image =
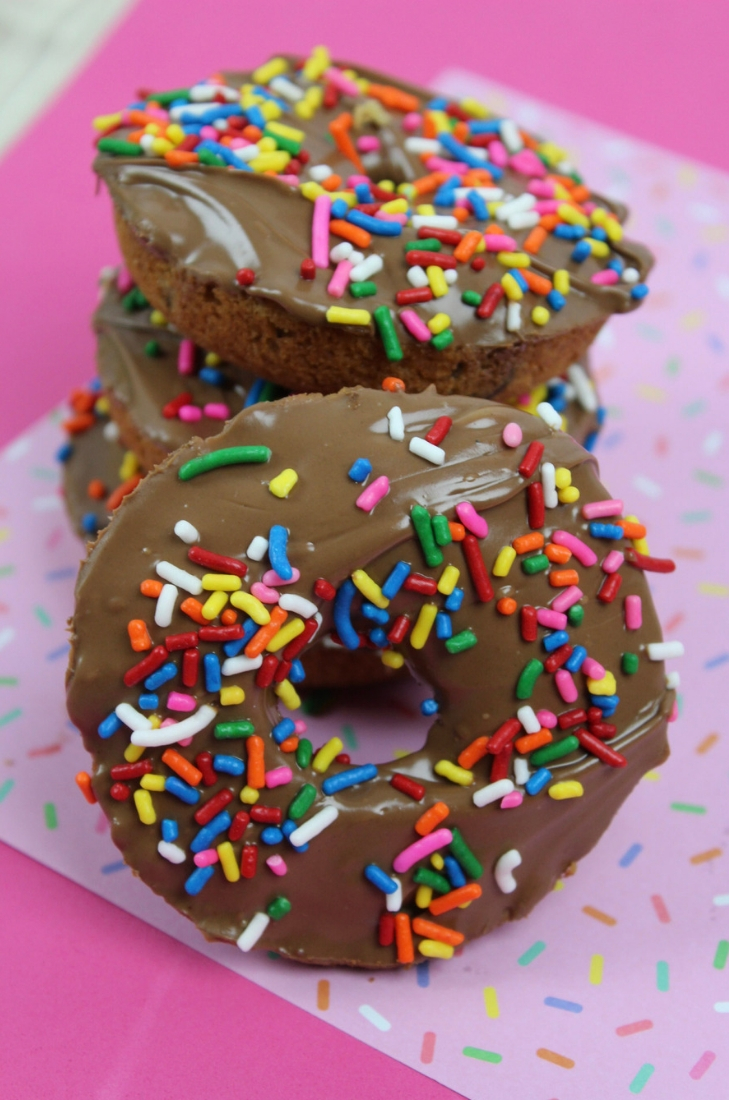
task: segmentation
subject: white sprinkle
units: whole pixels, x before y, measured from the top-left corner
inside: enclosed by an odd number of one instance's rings
[[[541,728],[541,724],[534,711],[531,706],[526,705],[521,707],[517,710],[517,717],[527,734],[531,734],[538,733]]]
[[[410,452],[430,462],[435,465],[443,465],[445,458],[445,451],[441,448],[426,441],[425,439],[416,436],[411,439],[409,446]]]
[[[480,808],[499,800],[509,794],[514,790],[514,784],[511,779],[506,778],[490,784],[474,792],[473,797],[474,805]]]
[[[16,632],[13,628],[9,626],[0,631],[0,649],[4,648],[8,644],[13,641]]]
[[[413,215],[411,219],[413,227],[417,229],[422,226],[427,226],[435,228],[450,229],[456,229],[459,225],[457,218],[451,215]]]
[[[300,595],[292,593],[283,593],[279,600],[279,606],[285,611],[300,615],[302,618],[307,619],[315,615],[318,609],[316,605],[311,601]]]
[[[389,434],[394,441],[403,441],[405,432],[402,412],[400,406],[394,406],[388,411],[387,415]]]
[[[196,596],[202,593],[202,584],[200,578],[178,567],[167,561],[161,561],[156,564],[156,572],[163,580],[182,588]]]
[[[115,709],[115,713],[118,719],[126,726],[134,731],[150,730],[152,726],[151,720],[138,711],[130,703],[120,703]]]
[[[704,440],[702,446],[703,453],[710,456],[715,455],[721,448],[723,441],[723,436],[722,432],[718,430],[713,430]]]
[[[514,760],[514,769],[515,785],[524,787],[530,776],[531,772],[527,759],[522,756],[517,756]]]
[[[411,136],[405,139],[404,145],[405,151],[417,154],[439,154],[442,148],[440,142],[436,139]]]
[[[666,677],[666,685],[669,690],[677,690],[680,686],[680,673],[677,671],[671,671]]]
[[[185,851],[174,843],[160,840],[157,847],[158,853],[165,859],[174,864],[179,864],[184,862],[186,858]]]
[[[501,200],[504,194],[503,189],[498,187],[477,187],[473,188],[465,187],[457,187],[454,192],[456,199],[460,199],[467,198],[470,192],[474,191],[487,202],[495,202]]]
[[[312,179],[317,182],[321,182],[333,174],[331,167],[325,164],[313,165],[309,170],[309,174]]]
[[[551,428],[555,430],[561,430],[562,426],[562,417],[549,402],[542,402],[537,405],[536,412],[545,423]]]
[[[659,499],[663,494],[663,488],[653,480],[641,474],[636,474],[633,479],[633,483],[634,487],[645,495],[652,499]]]
[[[358,1009],[359,1013],[379,1030],[383,1032],[388,1032],[391,1028],[390,1022],[372,1007],[366,1004],[362,1004]]]
[[[266,556],[268,549],[268,539],[262,536],[255,536],[249,545],[246,552],[246,556],[252,560],[257,561],[261,561]]]
[[[536,204],[537,200],[535,196],[528,192],[523,192],[520,196],[506,200],[497,207],[496,214],[497,220],[504,221],[518,213],[528,212],[532,211]]]
[[[514,231],[533,228],[540,222],[540,215],[535,211],[521,211],[509,215],[506,221],[507,226]]]
[[[184,542],[188,544],[192,544],[199,541],[200,537],[199,533],[195,527],[189,522],[185,520],[180,520],[175,524],[174,533]]]
[[[362,262],[353,267],[349,274],[349,278],[351,282],[365,281],[377,274],[383,269],[383,260],[381,256],[377,254],[371,254],[365,258]]]
[[[425,269],[418,265],[414,265],[408,269],[406,276],[410,284],[416,288],[422,288],[429,285],[429,281]]]
[[[443,273],[445,281],[449,285],[454,285],[458,280],[458,271],[455,269],[445,269]]]
[[[250,921],[245,929],[238,938],[236,942],[241,951],[246,952],[250,951],[256,944],[262,936],[270,922],[270,918],[265,912],[258,911]]]
[[[155,140],[155,135],[149,134],[143,134],[139,143],[141,147],[146,155],[155,155],[152,147]]]
[[[263,659],[262,655],[252,658],[243,655],[228,658],[223,662],[220,673],[224,676],[231,676],[250,671],[255,670],[261,667]]]
[[[156,729],[145,728],[139,729],[132,734],[131,743],[146,747],[159,747],[176,743],[193,736],[209,725],[215,719],[217,712],[215,708],[207,705],[202,705],[196,713],[178,723]],[[121,715],[117,714],[123,722]]]
[[[655,661],[663,661],[672,658],[680,657],[684,655],[684,645],[679,641],[668,641],[670,642],[649,643],[647,646],[647,653],[650,660]]]
[[[256,143],[254,143],[249,146],[237,149],[233,151],[236,157],[246,163],[256,159],[260,152]]]
[[[220,97],[230,103],[236,103],[239,98],[239,94],[236,90],[225,85],[216,84],[200,83],[190,88],[189,95],[189,99],[195,103],[208,103]]]
[[[550,462],[543,462],[541,468],[542,484],[543,488],[544,502],[546,508],[556,508],[559,503],[556,486],[555,477],[555,466]]]
[[[104,425],[103,432],[104,439],[109,442],[116,442],[119,438],[119,426],[113,421],[109,421]]]
[[[353,251],[353,245],[347,241],[343,241],[333,247],[330,251],[330,258],[332,262],[337,263],[349,259]]]
[[[503,119],[500,125],[500,136],[509,153],[513,154],[519,152],[523,147],[523,141],[515,122],[510,119]]]
[[[390,894],[386,895],[386,908],[388,912],[398,912],[402,907],[403,898],[402,885],[400,879],[395,876],[391,876],[397,884],[397,890]]]
[[[270,82],[270,87],[277,95],[286,100],[293,103],[300,101],[304,96],[304,91],[298,86],[282,75],[273,78]]]
[[[170,627],[171,623],[176,601],[179,593],[175,585],[168,583],[164,585],[156,602],[154,619],[157,626],[164,628]]]
[[[518,884],[513,874],[514,870],[522,864],[522,858],[518,850],[512,849],[503,854],[497,862],[494,869],[494,876],[498,887],[502,893],[507,894],[512,893],[516,888]]]
[[[729,1000],[724,1002],[715,1002],[714,1007],[715,1011],[721,1013],[729,1013]]]
[[[574,388],[577,399],[584,409],[589,412],[595,412],[598,407],[597,394],[584,368],[579,364],[573,364],[568,367],[567,372],[568,377],[571,383]]]
[[[364,261],[364,253],[354,250],[353,250],[349,257],[349,261],[353,266],[357,266]]]
[[[637,283],[640,277],[638,270],[629,266],[623,270],[621,278],[623,282],[630,284]]]
[[[48,495],[34,498],[32,502],[32,509],[37,512],[42,512],[53,511],[61,509],[63,505],[61,496],[56,495]]]
[[[325,807],[292,832],[289,837],[290,843],[296,847],[302,846],[318,835],[338,818],[339,812],[335,806],[331,805]]]
[[[521,306],[520,302],[514,301],[509,301],[507,308],[506,330],[510,332],[517,332],[521,327]]]
[[[713,905],[720,907],[729,906],[729,894],[720,895],[714,896],[713,901]]]

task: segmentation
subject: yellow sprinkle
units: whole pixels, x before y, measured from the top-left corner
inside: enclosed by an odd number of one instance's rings
[[[280,499],[285,499],[298,482],[298,475],[294,469],[287,468],[276,477],[269,482],[269,490],[272,494]]]
[[[549,788],[548,793],[551,798],[557,800],[563,800],[582,796],[585,793],[582,785],[578,780],[566,780],[554,784]]]
[[[416,214],[420,215],[431,216],[436,214],[435,208],[432,204],[428,203],[425,203],[416,205]]]
[[[247,592],[235,592],[230,598],[231,605],[236,608],[242,611],[252,619],[259,626],[267,625],[270,621],[270,614],[265,605],[259,600],[251,594]]]
[[[444,111],[436,110],[432,110],[427,113],[433,122],[437,133],[446,131],[450,131],[450,122],[449,117]]]
[[[549,161],[551,166],[555,166],[561,161],[567,159],[567,151],[555,143],[550,141],[540,143],[538,150],[539,154],[544,157]]]
[[[512,268],[526,268],[530,266],[531,260],[530,256],[526,253],[512,252],[499,252],[496,257],[498,262],[507,267]]]
[[[153,713],[148,715],[148,718],[151,724],[151,728],[156,729],[160,728],[161,724],[161,719],[159,715]]]
[[[301,184],[299,188],[300,193],[312,203],[318,196],[326,193],[324,189],[319,184],[312,180]]]
[[[515,279],[511,274],[507,273],[501,279],[501,284],[507,298],[511,301],[521,301],[523,298],[523,291]]]
[[[145,746],[138,746],[130,743],[125,749],[123,754],[126,762],[130,763],[134,763],[141,758],[145,750]]]
[[[388,179],[379,181],[378,186],[381,190],[385,190],[389,192],[394,194],[396,191],[396,189],[394,181]],[[400,188],[398,187],[396,192],[400,193]],[[411,185],[404,185],[407,186],[413,186]]]
[[[165,778],[163,775],[149,774],[141,776],[140,783],[141,787],[148,791],[160,792],[165,790]]]
[[[554,198],[561,201],[565,201],[569,202],[571,198],[570,193],[566,187],[558,181],[555,185],[555,189]]]
[[[259,149],[261,153],[275,152],[278,147],[274,138],[270,136],[263,136],[257,143]]]
[[[157,137],[152,141],[152,152],[157,156],[162,156],[166,153],[172,151],[175,147],[172,142],[165,138]]]
[[[282,57],[276,57],[263,64],[253,71],[251,78],[254,83],[260,85],[268,85],[272,79],[288,71],[288,62]]]
[[[311,765],[314,770],[321,774],[325,773],[334,760],[343,750],[343,743],[341,739],[335,736],[328,741],[316,754]]]
[[[588,217],[573,206],[563,202],[557,209],[557,215],[563,221],[573,225],[577,225],[587,229],[590,225],[590,221]]]
[[[448,328],[451,324],[451,319],[446,313],[437,313],[427,322],[427,326],[432,333],[436,335]]]
[[[186,135],[185,135],[184,131],[180,125],[176,123],[172,123],[167,127],[166,136],[175,146],[179,145],[184,139]]]
[[[431,857],[431,863],[435,870],[442,871],[445,865],[443,857],[440,853],[436,852]]]
[[[293,684],[287,678],[275,686],[275,693],[287,709],[292,710],[298,709],[301,705],[301,700]]]
[[[464,111],[473,117],[479,119],[485,119],[491,116],[488,108],[477,100],[471,97],[466,97],[461,100],[460,104]]]
[[[572,477],[571,472],[568,468],[562,467],[558,467],[555,471],[555,484],[557,489],[563,489],[572,485]]]
[[[222,870],[226,880],[233,883],[239,881],[240,877],[240,872],[234,849],[230,841],[225,841],[217,846],[217,850]]]
[[[221,357],[217,353],[211,352],[207,352],[204,358],[204,362],[206,366],[214,367],[218,366],[221,362]]]
[[[484,1003],[487,1016],[492,1019],[498,1018],[500,1014],[496,991],[494,987],[484,987]]]
[[[119,470],[119,476],[122,481],[126,481],[135,475],[138,470],[138,462],[135,454],[131,451],[127,451],[124,455]]]
[[[222,706],[226,706],[237,705],[241,703],[245,700],[245,692],[239,685],[232,685],[220,688],[220,702]]]
[[[697,589],[700,594],[715,597],[725,597],[729,596],[729,586],[725,585],[708,582],[701,582],[697,585]]]
[[[228,596],[226,592],[220,591],[214,591],[206,601],[202,608],[202,616],[208,620],[212,620],[216,618],[225,607],[228,601]]]
[[[646,538],[641,538],[632,540],[632,545],[637,552],[647,556],[650,554],[648,542]]]
[[[117,126],[122,123],[122,113],[112,113],[114,114],[101,115],[94,118],[92,124],[93,128],[101,131],[109,129],[112,126]]]
[[[449,564],[444,569],[438,581],[437,586],[438,592],[447,596],[451,594],[457,585],[460,575],[460,570],[453,565]]]
[[[410,643],[413,648],[418,650],[422,649],[425,645],[436,618],[438,608],[436,604],[429,603],[421,606],[416,623],[410,635]]]
[[[380,587],[363,569],[357,569],[352,573],[351,578],[357,588],[365,598],[379,608],[384,609],[389,606],[389,599],[384,596]]]
[[[580,499],[580,492],[578,488],[571,485],[558,491],[558,498],[560,503],[567,504],[574,503]]]
[[[280,118],[282,114],[282,110],[276,102],[269,100],[265,100],[258,105],[266,122],[269,123],[273,120]]]
[[[660,780],[661,776],[659,772],[652,769],[645,773],[641,780],[651,781],[651,782]]]
[[[275,652],[283,648],[292,641],[304,631],[305,625],[302,619],[298,618],[294,618],[285,623],[270,641],[266,647],[268,652]]]
[[[326,312],[326,318],[330,323],[349,324],[365,326],[370,324],[371,317],[369,311],[364,309],[356,309],[334,306],[330,306]]]
[[[157,326],[167,326],[167,321],[164,315],[161,311],[155,309],[150,312],[150,322]]]
[[[568,295],[570,291],[570,276],[568,270],[560,269],[554,272],[553,279],[554,288],[561,294],[564,296]]]
[[[606,217],[603,227],[610,241],[617,243],[623,238],[624,232],[623,228],[619,221],[613,217]]]
[[[444,271],[438,265],[431,265],[426,268],[426,274],[428,278],[430,288],[435,298],[444,297],[448,292],[449,287],[445,277]]]
[[[350,208],[357,205],[356,195],[352,192],[331,192],[330,195],[332,202],[338,199],[345,201]]]
[[[599,985],[602,983],[603,973],[604,957],[599,954],[591,955],[589,971],[589,982],[593,985]]]
[[[420,942],[418,946],[420,953],[429,958],[452,959],[454,952],[454,946],[433,940],[425,939]]]
[[[209,591],[234,592],[241,588],[241,577],[229,574],[205,574],[202,578],[202,586],[204,590]]]
[[[416,906],[421,909],[427,909],[432,899],[433,892],[432,888],[426,885],[419,885],[417,891],[416,890],[415,901]]]
[[[439,775],[461,786],[469,786],[473,781],[473,773],[452,763],[451,761],[441,760],[435,764],[434,771]]]
[[[514,561],[516,557],[516,552],[512,546],[505,546],[499,551],[492,570],[493,575],[499,577],[506,577],[509,573]]]
[[[285,169],[291,159],[291,155],[285,151],[274,151],[262,153],[248,163],[254,172],[260,173],[272,171],[275,173],[282,173]]]
[[[303,142],[305,137],[304,131],[275,121],[269,123],[265,129],[265,134],[271,134],[286,138],[294,142]]]
[[[397,185],[396,192],[398,195],[402,195],[412,201],[416,196],[414,185],[404,182]],[[384,187],[384,183],[380,183],[379,186]]]
[[[616,693],[617,687],[615,677],[610,671],[606,671],[605,675],[602,679],[598,680],[587,678],[587,685],[588,690],[591,694],[608,696]]]
[[[260,794],[258,790],[246,785],[242,789],[240,793],[240,799],[244,804],[251,805],[255,804],[259,800]]]
[[[404,656],[400,653],[396,651],[387,649],[389,650],[383,650],[381,654],[381,660],[384,665],[393,669],[398,669],[404,666]]]
[[[329,52],[327,48],[323,46],[317,46],[312,49],[311,54],[304,64],[303,73],[306,80],[313,82],[319,80],[322,76],[324,72],[331,64],[331,60]]]
[[[610,247],[606,242],[587,237],[583,239],[590,245],[592,255],[598,258],[606,258],[610,256]]]
[[[407,213],[408,209],[408,204],[406,199],[401,197],[394,199],[383,204],[381,208],[382,211],[388,213]]]
[[[154,824],[157,820],[150,792],[141,788],[135,791],[133,796],[136,809],[141,823],[147,825]]]
[[[97,399],[94,404],[94,409],[97,414],[103,416],[108,416],[110,411],[110,405],[108,397],[102,396]]]
[[[531,318],[534,323],[540,326],[546,325],[549,321],[551,316],[548,309],[543,306],[537,306],[532,309]]]

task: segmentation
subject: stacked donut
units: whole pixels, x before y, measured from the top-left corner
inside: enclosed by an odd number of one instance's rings
[[[95,320],[99,382],[73,395],[65,459],[67,501],[80,531],[98,536],[78,579],[68,709],[93,757],[93,773],[77,777],[87,799],[101,801],[126,859],[145,881],[213,938],[272,949],[302,961],[385,967],[451,954],[458,945],[529,909],[596,840],[641,774],[664,758],[674,695],[662,662],[675,651],[663,643],[643,573],[673,568],[648,554],[644,528],[601,485],[588,455],[602,416],[587,365],[588,347],[610,314],[635,308],[647,293],[648,252],[623,237],[624,208],[590,192],[562,149],[472,101],[452,102],[378,74],[337,63],[320,47],[307,58],[276,57],[252,73],[220,73],[184,89],[146,93],[120,111],[97,119],[97,171],[111,193],[125,268],[105,274]],[[351,767],[339,739],[315,746],[298,709],[311,684],[371,683],[406,668],[429,687],[423,710],[434,719],[425,748],[393,765]]]

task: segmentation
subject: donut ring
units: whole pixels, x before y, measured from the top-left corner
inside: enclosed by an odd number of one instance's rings
[[[228,73],[173,97],[163,94],[95,122],[103,130],[94,166],[113,198],[118,239],[128,267],[147,298],[197,344],[290,390],[334,393],[343,385],[378,386],[384,376],[396,372],[412,393],[434,383],[440,393],[462,393],[508,400],[561,373],[582,357],[609,315],[638,306],[653,259],[645,248],[621,237],[626,208],[590,193],[553,143],[534,138],[471,102],[451,105],[420,88],[359,68],[356,86],[349,65],[330,62],[325,50],[301,65],[292,57],[277,58],[251,73]],[[356,293],[350,293],[348,247],[383,269],[362,269]],[[395,198],[393,187],[402,185],[397,210],[379,209]],[[416,261],[405,248],[425,240]],[[226,134],[209,124],[228,120]],[[425,325],[439,316],[432,334]],[[458,276],[450,292],[446,280]]]
[[[569,865],[591,849],[634,784],[667,755],[666,724],[675,702],[662,663],[661,633],[642,569],[669,569],[583,517],[585,505],[611,527],[621,504],[608,504],[593,461],[572,439],[532,416],[473,399],[346,390],[328,397],[301,395],[241,412],[219,436],[182,447],[128,496],[84,563],[78,582],[68,683],[68,709],[94,759],[90,785],[111,822],[113,839],[134,871],[212,939],[265,948],[304,962],[373,967],[407,965],[420,955],[446,956],[458,945],[528,912]],[[297,690],[291,679],[261,687],[266,678],[297,670],[276,660],[272,623],[245,628],[247,656],[266,653],[265,665],[222,678],[246,698],[225,706],[217,683],[220,651],[181,610],[212,565],[229,589],[247,551],[242,593],[293,571],[295,600],[280,599],[289,608],[282,662],[307,658],[295,645],[317,627],[359,647],[364,627],[408,639],[383,649],[385,660],[406,662],[432,689],[439,708],[423,749],[395,763],[356,769],[335,761],[342,742],[314,747],[295,729]],[[181,586],[175,608],[155,626],[155,603],[139,591],[150,578]],[[176,649],[198,641],[210,680],[193,685],[187,658]],[[377,607],[393,596],[387,625],[363,617],[357,585]],[[442,466],[419,456],[425,437],[444,433]],[[166,711],[160,688],[189,696],[192,714]],[[563,613],[574,597],[585,610],[582,625],[568,625]],[[269,534],[268,561],[258,561],[252,538]],[[150,635],[132,653],[127,624]],[[552,463],[566,503],[552,503]],[[346,473],[362,474],[364,458],[373,466],[365,488]],[[281,719],[280,702],[293,709],[294,720]],[[198,548],[236,560],[217,563]],[[175,713],[186,725],[159,725]],[[190,745],[173,743],[198,728]]]

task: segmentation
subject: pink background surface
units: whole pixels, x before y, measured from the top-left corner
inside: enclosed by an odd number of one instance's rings
[[[8,440],[92,373],[92,345],[87,322],[98,268],[116,258],[106,199],[94,200],[86,122],[91,114],[118,106],[138,84],[168,85],[225,64],[247,66],[274,48],[303,50],[323,40],[338,54],[394,70],[423,83],[446,67],[466,67],[678,150],[729,168],[729,152],[715,143],[726,98],[726,28],[722,31],[719,5],[698,5],[701,18],[685,26],[676,4],[642,4],[637,27],[633,5],[616,2],[600,16],[571,1],[561,6],[559,22],[547,6],[526,2],[511,10],[484,8],[479,33],[463,33],[471,24],[472,3],[437,4],[418,4],[416,16],[399,12],[395,5],[371,2],[357,32],[341,26],[341,5],[271,6],[271,24],[253,26],[248,8],[220,0],[211,19],[199,18],[200,7],[161,0],[145,0],[44,118],[0,164],[0,195],[4,216],[0,299],[5,387],[0,426],[0,443]],[[247,1088],[280,1096],[283,1082],[298,1097],[390,1097],[408,1090],[427,1100],[454,1094],[217,966],[4,846],[0,851],[5,896],[0,918],[5,952],[0,1000],[8,1058],[3,1073],[3,1093],[15,1097],[36,1096],[41,1063],[48,1097],[124,1097],[136,1095],[140,1081],[151,1096],[238,1096]],[[159,1028],[174,1038],[174,1087],[158,1043]],[[216,1047],[221,1017],[234,1040],[227,1055]]]

